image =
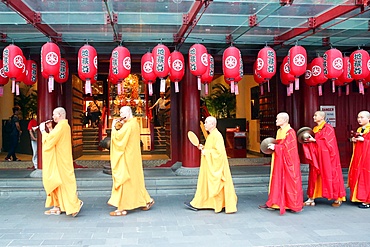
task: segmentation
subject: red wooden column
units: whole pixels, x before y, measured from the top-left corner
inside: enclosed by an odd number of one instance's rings
[[[37,86],[37,103],[38,107],[37,114],[37,122],[40,123],[50,119],[52,119],[52,115],[53,111],[56,106],[56,94],[55,90],[51,93],[48,92],[48,79],[43,78],[39,72],[40,77],[39,75]],[[41,135],[42,134],[38,133],[37,147],[38,151],[38,169],[42,169],[42,146]],[[57,86],[59,85],[54,85]]]
[[[187,136],[187,132],[191,130],[199,137],[200,135],[200,92],[197,87],[197,81],[195,76],[191,74],[189,68],[186,68],[184,79],[181,85],[181,90],[180,92],[182,97],[181,101],[181,114],[182,118],[181,122],[182,128],[181,127],[182,150],[178,150],[182,152],[182,167],[189,168],[196,168],[200,166],[200,151],[190,143]]]
[[[304,126],[308,126],[312,127],[316,125],[315,124],[313,120],[314,113],[319,110],[318,91],[317,87],[311,87],[305,84],[304,85],[304,101],[303,105],[304,109],[303,114],[304,112]]]
[[[315,112],[319,110],[318,91],[317,87],[311,87],[304,83],[303,94],[304,98],[303,107],[303,125],[300,127],[309,127],[313,128],[316,124],[314,122],[313,117]],[[300,157],[301,163],[308,164],[308,162],[304,156],[302,147],[302,144],[299,144],[300,152]]]

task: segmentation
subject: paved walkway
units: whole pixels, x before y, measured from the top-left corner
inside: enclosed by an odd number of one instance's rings
[[[302,213],[290,213],[280,216],[278,211],[259,210],[257,205],[265,203],[268,194],[256,192],[251,194],[238,194],[238,212],[230,215],[223,213],[216,214],[211,210],[203,210],[195,212],[185,208],[182,202],[191,200],[193,195],[187,194],[176,196],[155,196],[156,203],[151,210],[147,211],[136,210],[130,211],[126,217],[109,217],[109,212],[115,209],[106,204],[108,196],[101,194],[79,196],[85,202],[81,212],[75,219],[64,214],[57,216],[44,216],[44,197],[26,193],[13,196],[0,196],[0,246],[158,246],[162,247],[171,246],[210,246],[214,247],[237,246],[370,246],[370,209],[360,209],[355,205],[347,201],[339,208],[332,208],[328,200],[318,200],[315,207],[306,207]],[[0,170],[1,179],[5,179],[11,174],[15,177],[23,177],[28,175],[26,170]],[[268,167],[251,167],[247,169],[231,168],[236,171],[256,174],[268,172]],[[101,172],[82,170],[76,172],[77,177],[101,176]],[[146,172],[146,176],[155,175]],[[159,170],[154,172],[160,174]]]

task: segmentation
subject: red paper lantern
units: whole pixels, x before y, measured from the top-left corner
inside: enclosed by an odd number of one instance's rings
[[[16,85],[16,81],[19,82],[23,79],[23,74],[25,71],[25,61],[22,50],[17,46],[16,46],[12,44],[4,48],[3,53],[3,64],[4,73],[7,77],[11,79],[12,83],[12,93],[16,92],[17,95],[19,95],[19,84]]]
[[[322,94],[322,84],[326,82],[327,80],[327,78],[324,73],[324,60],[322,57],[318,57],[314,59],[313,59],[312,63],[311,61],[312,68],[311,68],[313,80],[316,85],[318,85],[319,95],[320,97]]]
[[[236,95],[238,95],[239,94],[238,83],[243,78],[244,74],[243,70],[244,66],[243,65],[243,61],[242,56],[240,56],[239,69],[239,73],[237,77],[236,77],[234,81],[234,85],[235,89],[234,88],[235,94]]]
[[[338,50],[334,48],[331,48],[331,49],[325,52],[323,56],[324,62],[324,74],[328,79],[332,80],[332,92],[335,92],[335,82],[343,72],[343,58],[342,53]]]
[[[307,64],[307,54],[305,48],[301,46],[296,45],[291,48],[290,48],[288,57],[289,57],[288,61],[290,69],[290,74],[292,74],[295,78],[295,90],[299,90],[299,77],[305,73],[306,72]]]
[[[170,53],[168,47],[162,44],[158,44],[157,46],[153,48],[152,52],[153,60],[153,71],[155,75],[161,79],[160,86],[160,92],[165,92],[166,88],[165,79],[168,75],[170,71],[169,61]]]
[[[55,79],[56,82],[60,83],[64,83],[68,81],[69,75],[69,70],[68,61],[66,59],[62,58],[61,59],[61,60],[59,72],[56,78]]]
[[[153,66],[153,60],[152,53],[148,52],[142,56],[141,61],[141,72],[144,82],[148,84],[148,88],[149,96],[152,96],[153,92],[152,84],[156,81],[156,74],[154,73]]]
[[[37,81],[37,64],[35,61],[31,60],[27,60],[26,63],[25,67],[26,69],[26,75],[23,81],[26,85],[32,85],[36,83]]]
[[[268,89],[269,87],[269,81],[276,73],[276,54],[274,50],[270,47],[267,46],[265,47],[259,51],[257,58],[257,70],[258,72],[264,79],[268,84]]]
[[[365,79],[369,74],[370,73],[369,68],[368,61],[369,63],[369,56],[368,52],[362,49],[361,49],[354,51],[350,56],[350,61],[351,67],[350,74],[351,72],[351,77],[358,82],[359,86],[359,92],[364,95],[364,90],[363,83]]]
[[[48,42],[42,46],[41,51],[41,72],[43,77],[48,79],[48,91],[51,92],[54,90],[54,78],[58,76],[59,71],[60,67],[60,62],[61,58],[60,51],[59,47],[54,43],[50,42]]]
[[[231,92],[231,93],[235,93],[235,88],[234,83],[236,78],[239,77],[240,72],[240,68],[241,54],[239,49],[233,46],[232,46],[230,47],[229,47],[224,51],[222,61],[223,59],[223,71],[224,75],[229,82],[230,80]]]
[[[284,57],[282,65],[281,63],[280,72],[280,78],[282,83],[287,86],[287,95],[290,96],[293,92],[293,83],[295,82],[295,78],[290,72],[290,67],[288,61],[288,56],[287,56],[285,57]]]
[[[9,78],[5,75],[3,66],[3,62],[0,58],[0,97],[4,96],[3,95],[4,89],[3,91],[3,86],[7,84],[9,80]]]
[[[130,73],[131,71],[131,59],[129,50],[125,47],[121,46],[117,46],[112,52],[110,60],[110,71],[112,75],[112,76],[116,77],[118,81],[124,80]]]
[[[312,63],[309,63],[307,66],[307,67],[305,75],[305,83],[309,86],[315,86],[317,85],[316,81],[313,80],[312,71]]]
[[[349,95],[349,84],[353,81],[353,77],[352,79],[350,71],[351,70],[351,66],[349,57],[345,57],[347,56],[343,57],[343,73],[339,76],[338,80],[342,82],[343,82],[346,87],[346,95]]]
[[[111,77],[115,77],[115,81],[117,81],[117,87],[117,91],[120,96],[121,92],[121,86],[118,82],[122,81],[130,74],[131,70],[131,59],[129,50],[125,47],[121,46],[118,46],[113,50],[111,55],[110,62],[109,72],[111,76]]]
[[[205,73],[201,75],[201,81],[205,86],[205,95],[208,95],[209,89],[208,85],[212,82],[214,75],[214,59],[212,55],[208,54],[208,64],[207,69]]]
[[[255,82],[259,84],[260,86],[260,92],[262,96],[264,94],[263,83],[265,82],[263,77],[257,72],[257,61],[255,61],[253,65],[253,75]]]
[[[183,76],[184,76],[185,70],[184,56],[179,51],[175,51],[171,53],[171,55],[169,61],[171,61],[170,72],[170,80],[174,82],[175,84],[175,92],[179,92],[179,89],[178,82],[182,80]]]
[[[189,65],[190,71],[193,75],[197,76],[198,90],[201,90],[201,75],[205,73],[207,69],[208,65],[208,55],[206,47],[200,44],[195,44],[190,47],[188,56],[189,60]]]
[[[78,74],[81,80],[85,81],[85,94],[92,94],[91,87],[91,81],[97,74],[97,53],[95,49],[95,48],[90,45],[86,44],[79,49],[78,56]]]

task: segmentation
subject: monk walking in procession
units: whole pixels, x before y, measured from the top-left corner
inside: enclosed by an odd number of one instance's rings
[[[325,121],[326,114],[322,111],[316,111],[313,118],[315,123],[318,125],[313,128],[314,137],[310,136],[303,145],[304,154],[310,165],[309,170],[308,184],[307,193],[308,199],[304,202],[304,206],[315,206],[315,198],[326,198],[329,200],[335,200],[332,204],[333,207],[339,207],[346,198],[346,194],[342,172],[338,147],[335,132],[333,127]]]
[[[45,211],[45,215],[59,215],[63,212],[74,217],[79,213],[83,203],[77,196],[77,188],[75,175],[74,171],[72,151],[71,133],[71,129],[66,118],[66,112],[64,108],[60,107],[54,109],[53,114],[53,119],[56,124],[55,128],[52,128],[52,123],[50,120],[47,124],[44,122],[39,125],[39,128],[42,134],[42,162],[43,166],[42,173],[42,181],[47,195],[45,207],[53,207],[49,210]],[[49,133],[46,132],[46,124],[49,129]]]
[[[192,202],[185,202],[185,206],[195,211],[199,209],[213,209],[217,213],[225,209],[225,213],[235,213],[237,210],[237,198],[234,187],[223,139],[222,135],[216,127],[217,123],[216,117],[208,116],[205,121],[205,128],[209,133],[204,146],[201,144],[198,145],[198,149],[201,150],[201,161],[196,192]]]
[[[113,183],[111,195],[108,204],[118,208],[109,214],[112,216],[123,216],[127,215],[127,210],[132,210],[140,207],[143,210],[148,210],[153,206],[155,202],[153,198],[151,198],[145,187],[144,176],[142,164],[140,141],[140,127],[136,118],[133,117],[132,111],[129,106],[125,106],[120,109],[120,119],[114,119],[112,123],[112,128],[110,150],[110,159],[112,171],[112,175]]]
[[[351,139],[353,143],[353,153],[348,173],[348,186],[350,189],[350,200],[353,202],[359,202],[358,208],[370,208],[370,184],[369,186],[370,178],[370,111],[361,111],[358,115],[357,119],[360,126],[354,135]]]
[[[285,214],[287,208],[288,209],[294,212],[298,212],[302,211],[303,205],[303,193],[300,166],[300,161],[298,151],[296,134],[289,124],[289,114],[282,112],[276,116],[276,126],[280,127],[277,132],[276,138],[277,144],[270,143],[268,148],[275,151],[272,154],[271,164],[270,179],[268,195],[268,199],[265,205],[259,205],[260,209],[264,208],[272,210],[279,209],[281,214]]]

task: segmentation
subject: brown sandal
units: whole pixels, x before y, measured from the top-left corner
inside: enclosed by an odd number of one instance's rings
[[[112,212],[110,212],[110,216],[126,216],[127,215],[127,211],[125,210],[119,211],[121,210],[116,210]]]
[[[340,207],[342,203],[342,201],[336,201],[338,200],[334,201],[334,203],[332,203],[332,206],[335,207]]]
[[[153,198],[150,202],[149,201],[145,207],[142,207],[142,210],[146,211],[150,209],[154,204],[155,202]]]

